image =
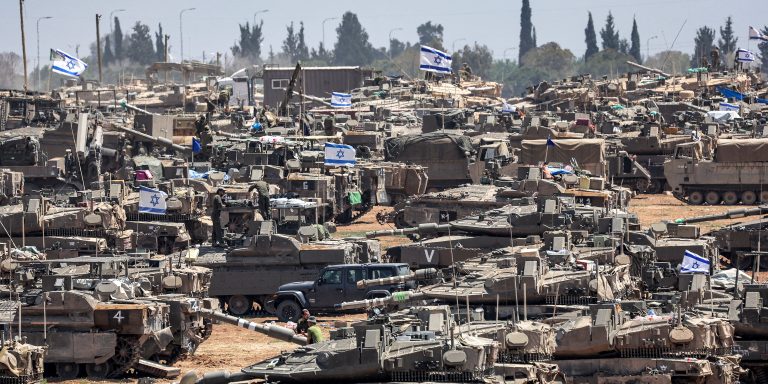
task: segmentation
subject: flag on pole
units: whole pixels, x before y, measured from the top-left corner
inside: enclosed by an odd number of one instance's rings
[[[202,152],[202,146],[200,141],[195,137],[193,137],[192,142],[192,152],[196,154]]]
[[[751,26],[749,26],[749,39],[752,40],[757,40],[768,41],[768,37],[764,35],[758,30]]]
[[[740,106],[735,104],[721,102],[719,105],[719,110],[722,111],[736,111],[736,112],[740,111]]]
[[[165,214],[167,206],[166,203],[167,194],[161,191],[143,186],[140,186],[139,213],[161,214]]]
[[[680,269],[680,273],[699,273],[710,274],[710,261],[704,258],[699,255],[685,249],[683,260]]]
[[[326,166],[354,166],[356,163],[356,151],[352,146],[341,144],[329,143],[325,143],[325,160],[324,162]]]
[[[87,68],[89,66],[83,61],[60,50],[56,49],[57,50],[52,49],[50,52],[51,60],[53,59],[52,72],[71,77],[80,77]]]
[[[546,143],[546,146],[551,147],[555,147],[555,143],[554,142],[551,138],[551,136],[548,136]]]
[[[424,71],[443,73],[451,73],[452,57],[447,54],[446,53],[430,47],[421,45],[420,65],[420,69]]]
[[[343,107],[351,107],[352,103],[352,95],[347,93],[332,92],[331,102],[331,106],[336,108]]]
[[[736,52],[736,60],[739,62],[751,62],[755,61],[755,56],[754,52],[744,49],[738,49]]]

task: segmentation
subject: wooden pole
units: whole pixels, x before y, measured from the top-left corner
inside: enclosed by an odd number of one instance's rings
[[[95,17],[96,25],[96,32],[97,54],[98,60],[99,80],[100,85],[103,79],[102,78],[102,55],[100,39],[100,21],[101,15],[97,13]]]
[[[23,87],[25,94],[28,90],[28,75],[27,60],[25,38],[24,22],[23,1],[25,0],[19,0],[20,20],[21,35],[22,49],[22,55],[24,74],[24,82]]]

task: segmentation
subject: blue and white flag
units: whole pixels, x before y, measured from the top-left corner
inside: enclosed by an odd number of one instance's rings
[[[516,111],[518,109],[514,106],[509,105],[507,102],[506,103],[505,101],[502,105],[502,113],[511,113]]]
[[[768,37],[764,35],[758,30],[755,28],[751,26],[749,26],[749,39],[752,40],[757,40],[768,41]]]
[[[351,107],[352,103],[352,95],[346,93],[332,92],[331,101],[331,106],[336,108],[343,107]]]
[[[722,111],[736,111],[736,112],[740,111],[740,106],[735,104],[721,102],[719,105],[719,110]]]
[[[443,52],[427,46],[421,46],[420,65],[420,69],[424,71],[443,73],[451,73],[452,57]]]
[[[699,273],[710,274],[710,261],[690,251],[685,250],[684,257],[680,269],[680,273]]]
[[[167,207],[166,202],[167,194],[161,191],[143,186],[141,186],[139,194],[139,213],[161,214],[165,214]]]
[[[736,52],[736,60],[739,62],[751,62],[755,61],[755,56],[754,52],[744,49],[738,49]]]
[[[53,60],[52,68],[52,72],[67,76],[76,77],[80,77],[87,68],[88,66],[85,62],[58,49],[55,50],[51,49],[51,60]]]
[[[325,160],[324,162],[326,166],[354,166],[356,163],[356,151],[352,146],[341,144],[329,143],[325,143]]]

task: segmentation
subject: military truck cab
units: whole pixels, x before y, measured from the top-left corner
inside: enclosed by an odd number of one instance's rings
[[[320,271],[318,278],[314,281],[293,282],[280,286],[273,299],[266,304],[266,310],[271,313],[276,314],[281,321],[296,321],[300,317],[302,309],[309,309],[316,312],[333,312],[335,304],[347,301],[362,300],[389,296],[393,292],[413,288],[412,283],[402,283],[376,286],[365,288],[357,288],[357,281],[400,276],[406,276],[412,274],[407,263],[375,263],[373,264],[349,264],[329,266]]]

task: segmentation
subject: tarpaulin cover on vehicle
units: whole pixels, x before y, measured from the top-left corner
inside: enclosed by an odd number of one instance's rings
[[[717,141],[717,146],[715,152],[715,161],[721,163],[756,162],[768,162],[768,139],[721,139]]]
[[[475,153],[470,138],[465,136],[440,132],[431,133],[416,135],[406,135],[398,137],[393,137],[386,140],[384,151],[386,161],[397,161],[398,156],[408,147],[421,144],[422,145],[439,144],[454,143],[463,152]]]
[[[534,165],[545,161],[569,164],[573,157],[580,165],[602,163],[605,159],[605,143],[603,139],[552,139],[554,146],[547,146],[547,139],[539,140],[523,140],[520,155],[520,163],[525,164]]]

